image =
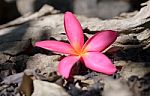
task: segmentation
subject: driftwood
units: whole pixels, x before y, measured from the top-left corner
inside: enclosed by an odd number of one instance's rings
[[[87,27],[92,30],[101,30],[110,29],[118,31],[120,33],[128,34],[130,32],[138,32],[142,30],[144,30],[150,27],[148,25],[150,21],[150,1],[147,2],[141,5],[144,6],[135,16],[119,20],[114,19],[110,20],[94,20],[90,22],[90,19],[86,24]],[[91,26],[92,25],[94,26]]]
[[[44,5],[39,11],[31,15],[29,14],[28,16],[28,14],[16,19],[16,20],[10,22],[6,24],[1,25],[0,28],[0,29],[12,26],[19,25],[21,24],[29,21],[43,16],[49,14],[54,14],[60,12],[58,10],[54,10],[54,8],[48,5]]]

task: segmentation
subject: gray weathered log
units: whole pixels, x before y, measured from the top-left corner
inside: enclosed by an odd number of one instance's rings
[[[60,12],[58,10],[54,10],[54,8],[53,7],[48,5],[44,5],[38,12],[34,12],[36,13],[30,15],[30,14],[26,16],[22,16],[22,17],[15,19],[17,20],[11,21],[9,23],[1,25],[0,28],[1,29],[7,27],[18,25],[26,22],[32,20],[43,16],[47,14],[54,14]]]
[[[96,19],[93,20],[91,19],[87,21],[89,22],[83,23],[84,26],[89,28],[91,30],[102,30],[109,29],[118,31],[119,33],[123,33],[128,34],[128,32],[138,32],[142,30],[147,29],[148,26],[148,28],[150,27],[146,24],[149,24],[150,20],[150,1],[147,2],[141,5],[145,6],[142,8],[141,9],[135,16],[129,18],[118,20],[114,19],[108,20],[102,20],[104,21]]]

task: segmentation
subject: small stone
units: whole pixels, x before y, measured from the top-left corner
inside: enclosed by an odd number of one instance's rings
[[[57,66],[59,62],[58,61],[59,57],[60,59],[60,55],[54,55],[50,56],[42,54],[35,54],[34,56],[30,57],[26,64],[28,70],[29,69],[37,69],[41,70],[42,73],[50,73],[56,71],[57,71]]]
[[[62,87],[54,83],[51,83],[43,81],[38,80],[34,80],[33,82],[34,86],[34,91],[32,95],[33,96],[70,96]]]
[[[0,64],[5,63],[8,59],[9,61],[10,56],[8,55],[6,55],[0,52]]]
[[[150,69],[149,62],[145,63],[146,62],[127,62],[127,63],[124,67],[120,74],[121,74],[122,77],[127,80],[129,77],[134,76],[138,76],[140,78],[149,73],[150,71]]]

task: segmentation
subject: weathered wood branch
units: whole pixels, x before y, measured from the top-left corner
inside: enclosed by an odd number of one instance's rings
[[[148,29],[146,28],[150,26],[148,25],[150,22],[150,1],[147,2],[141,5],[145,6],[142,8],[141,9],[135,16],[119,20],[115,19],[107,20],[100,20],[96,19],[94,20],[92,19],[88,21],[85,23],[82,24],[86,27],[87,27],[92,30],[101,30],[110,29],[118,31],[119,33],[123,33],[128,34],[127,32],[139,32],[141,30]]]
[[[54,8],[48,5],[44,5],[39,11],[31,15],[26,15],[16,19],[17,20],[11,21],[9,23],[1,25],[0,28],[0,29],[13,26],[22,24],[23,23],[27,22],[31,20],[33,20],[37,18],[39,18],[45,15],[50,14],[54,14],[60,12],[58,10],[54,10]]]

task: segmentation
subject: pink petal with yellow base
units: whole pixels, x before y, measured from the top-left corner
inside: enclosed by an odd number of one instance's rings
[[[115,66],[112,64],[111,60],[104,55],[104,54],[97,52],[88,52],[82,57],[86,67],[88,67],[88,68],[98,72],[103,72],[101,73],[109,74],[109,75],[114,73],[116,70]]]
[[[68,78],[71,70],[73,66],[80,58],[76,56],[68,56],[66,57],[60,61],[59,65],[58,66],[58,73],[63,76],[63,77]]]
[[[76,50],[81,50],[82,47],[84,43],[84,38],[82,28],[79,22],[74,15],[70,12],[66,12],[64,16],[64,25],[67,37],[68,37],[70,43],[74,48]]]
[[[49,50],[61,53],[68,54],[74,54],[74,50],[70,44],[62,42],[50,40],[48,40],[44,41],[36,42],[35,46],[43,48]]]
[[[117,37],[117,33],[113,31],[109,30],[104,30],[106,31],[102,31],[96,34],[89,39],[87,41],[84,46],[84,49],[87,51],[102,51],[109,46],[115,41]]]

